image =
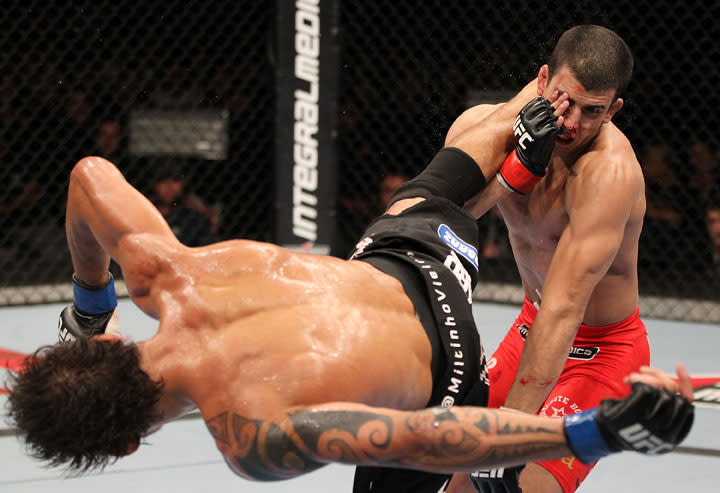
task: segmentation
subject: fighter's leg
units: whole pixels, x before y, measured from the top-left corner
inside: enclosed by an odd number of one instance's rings
[[[161,255],[171,251],[183,248],[162,216],[149,200],[127,182],[120,171],[111,162],[99,157],[87,157],[79,161],[71,171],[66,212],[66,234],[76,276],[84,284],[90,286],[101,286],[107,282],[108,270],[111,256],[121,266],[128,289],[135,302],[147,313],[154,315],[156,311],[148,296],[149,288],[160,266]]]
[[[610,397],[620,398],[625,393],[621,377],[603,382],[598,378],[590,377],[592,362],[587,362],[567,368],[541,408],[540,415],[558,418],[588,410],[599,405],[603,398]],[[520,475],[519,484],[524,493],[553,493],[574,492],[588,475],[595,465],[584,465],[572,455],[564,458],[536,463],[527,465]]]
[[[464,206],[478,218],[509,193],[508,188],[492,180],[515,143],[513,123],[526,102],[525,89],[509,102],[501,106],[477,123],[464,130],[447,143],[448,147],[442,149],[424,171],[401,187],[391,199],[387,214],[397,214],[430,196],[444,196],[458,205]],[[558,122],[547,121],[535,129],[526,128],[526,132],[539,131],[546,127],[562,126],[562,116],[568,107],[567,95],[560,95],[554,93],[550,102]],[[551,137],[529,139],[538,146],[545,146],[544,141]]]

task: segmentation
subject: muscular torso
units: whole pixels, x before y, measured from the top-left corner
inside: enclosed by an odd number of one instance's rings
[[[589,173],[592,167],[602,166],[611,154],[623,154],[623,166],[635,168],[630,172],[641,173],[629,143],[619,130],[610,124],[601,132],[580,160],[569,162],[554,157],[547,174],[526,196],[511,194],[497,204],[507,226],[514,256],[522,279],[525,296],[533,302],[540,301],[543,285],[560,239],[569,223],[569,209],[584,199],[573,194],[574,181],[583,173]],[[621,320],[632,314],[637,305],[637,248],[645,207],[644,193],[640,190],[631,206],[630,216],[625,226],[621,245],[606,274],[595,287],[585,311],[583,323],[590,325],[607,325]]]
[[[430,344],[400,283],[365,263],[291,252],[275,246],[247,241],[232,241],[197,249],[174,247],[172,252],[163,252],[164,245],[148,245],[161,260],[150,294],[161,321],[158,334],[144,345],[159,363],[170,393],[184,394],[198,407],[206,419],[227,410],[254,419],[266,419],[288,407],[333,401],[350,401],[403,409],[423,407],[431,394]]]

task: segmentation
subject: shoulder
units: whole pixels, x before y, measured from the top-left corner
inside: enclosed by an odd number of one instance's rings
[[[588,186],[622,188],[630,192],[636,192],[644,190],[644,181],[641,167],[631,144],[625,135],[611,123],[598,137],[589,150],[579,157],[574,166],[575,171],[579,178],[578,183]]]
[[[575,162],[572,172],[573,176],[568,182],[565,195],[565,205],[567,210],[582,217],[589,215],[598,220],[602,217],[614,217],[613,221],[640,221],[645,212],[645,184],[641,168],[628,139],[618,130],[611,138],[595,144]]]

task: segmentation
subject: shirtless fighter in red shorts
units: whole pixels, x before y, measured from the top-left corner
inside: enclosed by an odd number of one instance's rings
[[[623,105],[622,93],[630,80],[634,60],[625,42],[613,32],[600,26],[584,25],[570,29],[559,38],[548,64],[541,67],[528,98],[557,91],[568,95],[570,103],[545,176],[519,177],[501,170],[498,179],[477,198],[473,212],[478,218],[499,194],[504,194],[497,206],[507,225],[513,252],[522,280],[525,297],[523,310],[489,362],[490,405],[558,417],[575,414],[597,405],[604,398],[622,396],[629,390],[621,384],[621,376],[649,363],[649,348],[645,327],[638,315],[638,284],[637,267],[638,245],[645,209],[643,174],[629,141],[611,120]],[[527,465],[518,477],[523,493],[574,492],[592,468],[569,456],[563,459]],[[450,128],[448,140],[494,112],[495,106],[478,106],[465,111]]]

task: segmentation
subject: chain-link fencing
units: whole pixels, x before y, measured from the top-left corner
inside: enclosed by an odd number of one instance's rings
[[[63,210],[69,170],[81,155],[102,155],[116,163],[130,181],[155,202],[184,242],[195,245],[232,237],[274,241],[275,176],[276,16],[278,9],[291,8],[295,3],[269,0],[132,2],[18,2],[4,2],[0,36],[0,163],[0,219],[4,233],[0,239],[0,303],[47,301],[59,296],[54,284],[68,282],[71,270],[63,229]],[[632,142],[646,175],[648,207],[639,260],[641,293],[653,312],[674,318],[713,319],[720,281],[707,219],[708,207],[720,208],[714,189],[718,182],[718,96],[719,6],[693,0],[679,4],[644,0],[604,2],[470,2],[458,0],[355,2],[337,0],[339,54],[336,147],[337,200],[332,253],[344,257],[369,221],[382,210],[383,192],[420,171],[440,146],[452,121],[471,104],[502,101],[534,77],[562,31],[575,24],[596,23],[611,27],[625,39],[635,55],[635,74],[616,122]],[[479,221],[483,239],[483,298],[517,301],[517,288],[505,297],[506,288],[520,285],[503,222],[492,213]],[[704,301],[688,308],[686,299]]]

